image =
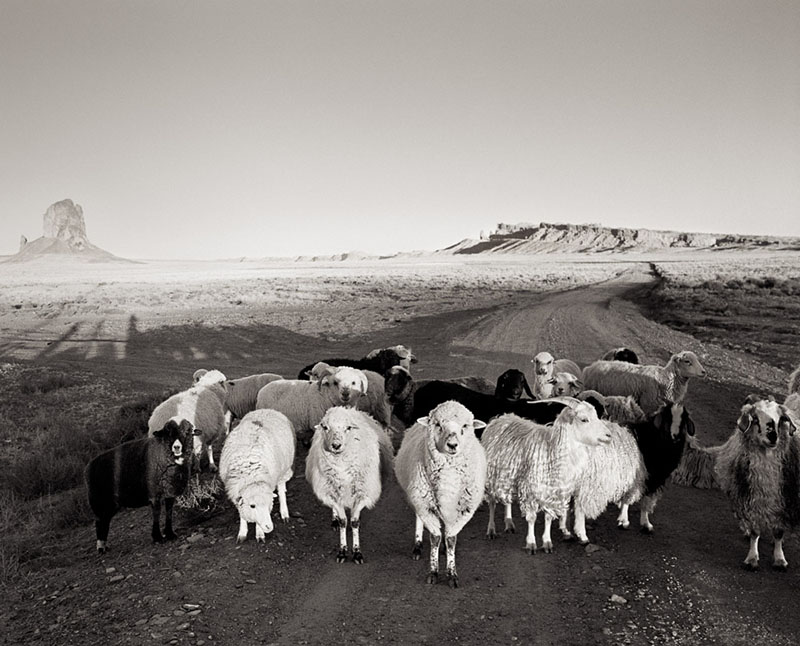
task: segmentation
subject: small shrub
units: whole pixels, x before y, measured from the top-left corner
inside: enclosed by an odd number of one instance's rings
[[[21,392],[26,395],[37,394],[43,394],[76,385],[77,381],[68,375],[58,372],[47,372],[43,374],[37,372],[35,373],[29,373],[20,375],[18,384]]]

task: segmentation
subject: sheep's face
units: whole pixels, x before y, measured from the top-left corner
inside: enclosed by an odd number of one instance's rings
[[[792,420],[786,407],[781,405],[774,401],[766,400],[760,400],[754,403],[749,403],[742,407],[740,416],[737,421],[738,428],[744,435],[746,441],[767,449],[776,448],[782,436],[794,435],[796,427]]]
[[[552,376],[554,359],[552,355],[548,352],[540,352],[531,360],[534,364],[534,371],[537,376]]]
[[[653,425],[663,432],[668,431],[674,441],[686,436],[694,436],[695,432],[695,427],[688,410],[681,404],[666,404],[657,412],[653,418]]]
[[[333,454],[342,454],[351,442],[356,442],[360,441],[358,424],[352,408],[340,407],[334,407],[327,410],[319,424],[315,428],[315,435],[320,434],[324,450]]]
[[[153,436],[166,445],[175,463],[180,465],[184,464],[184,460],[191,455],[193,440],[198,432],[189,421],[181,418],[171,418],[162,429],[154,432]]]
[[[333,372],[333,374],[324,377],[321,383],[336,390],[338,399],[343,405],[355,406],[360,396],[367,392],[368,381],[366,376],[363,371],[349,367],[340,367]]]
[[[553,388],[553,392],[554,396],[562,396],[575,397],[582,391],[583,385],[580,379],[571,373],[561,372],[555,374],[555,382]]]
[[[555,424],[566,424],[573,428],[576,440],[586,445],[593,446],[610,442],[611,438],[610,430],[603,421],[599,419],[595,409],[589,402],[581,402],[573,407],[565,407],[557,418]]]
[[[683,377],[705,377],[707,373],[706,369],[701,365],[696,354],[690,351],[683,351],[673,356],[677,364],[678,373]]]
[[[475,436],[475,431],[486,427],[484,421],[476,420],[468,409],[458,402],[449,401],[441,404],[432,410],[428,416],[416,420],[421,424],[426,427],[432,435],[433,442],[438,452],[447,455],[457,455],[464,445],[464,441],[471,441]]]
[[[398,365],[401,366],[407,370],[410,370],[410,365],[413,363],[417,363],[417,359],[410,349],[402,345],[397,345],[392,348],[397,355],[399,359]]]
[[[264,482],[249,485],[243,488],[235,502],[241,519],[254,523],[266,534],[272,532],[274,528],[271,516],[274,496],[272,491]]]
[[[193,384],[197,384],[202,377],[209,371],[206,369],[201,368],[201,369],[196,370],[193,374]]]
[[[512,401],[519,400],[522,396],[527,385],[527,381],[524,375],[521,371],[514,369],[509,369],[499,376],[496,385],[495,396]]]

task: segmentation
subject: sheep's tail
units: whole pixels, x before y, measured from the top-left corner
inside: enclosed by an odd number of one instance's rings
[[[680,463],[672,475],[672,481],[679,485],[705,489],[720,488],[715,476],[715,463],[721,447],[703,447],[699,445],[694,437],[688,437]]]

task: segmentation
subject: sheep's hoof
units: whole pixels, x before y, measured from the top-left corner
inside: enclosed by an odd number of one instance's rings
[[[758,560],[752,561],[745,560],[743,564],[744,569],[754,572],[759,570],[759,564]]]
[[[100,555],[102,555],[106,553],[107,549],[106,547],[97,547],[97,553]]]
[[[773,570],[781,572],[787,572],[788,570],[788,562],[784,561],[782,562],[774,562],[772,566]]]
[[[618,521],[617,526],[619,529],[624,530],[628,530],[630,526],[629,522]]]
[[[265,536],[261,535],[263,536],[256,536],[256,542],[259,543],[265,543],[266,541]]]
[[[550,542],[545,542],[542,547],[545,554],[550,554],[553,552],[553,544]]]
[[[354,563],[359,564],[363,564],[363,555],[361,551],[356,549],[353,553],[352,558]]]
[[[153,543],[160,543],[164,542],[164,537],[159,533],[154,533],[156,532],[152,533],[152,539]]]
[[[579,539],[579,543],[584,546],[589,544],[590,542],[591,541],[587,538],[589,537],[582,537],[580,538]]]
[[[419,543],[415,543],[412,552],[412,560],[420,560],[422,553],[422,542],[417,542]]]
[[[524,549],[530,555],[535,555],[537,551],[537,547],[534,545],[526,545]]]
[[[570,532],[566,532],[562,534],[562,540],[565,542],[571,542],[574,540],[575,536]]]
[[[654,529],[652,525],[648,526],[649,525],[644,525],[640,527],[640,533],[647,535],[653,535],[654,531]]]
[[[491,529],[492,530],[487,530],[486,537],[487,539],[491,540],[497,538],[497,534],[495,530]]]
[[[338,531],[339,529],[339,522],[337,518],[333,516],[331,523],[331,528],[334,530]]]
[[[210,464],[209,466],[209,470],[211,473],[215,473],[218,471],[218,467],[214,464]]]
[[[173,541],[177,539],[178,538],[176,534],[172,531],[170,529],[170,531],[164,533],[164,539],[168,541]]]
[[[513,520],[507,519],[505,521],[505,525],[504,532],[507,533],[515,533],[516,531],[515,526]]]
[[[337,554],[337,563],[341,563],[346,561],[347,559],[347,549],[345,548],[341,548]]]
[[[246,540],[247,536],[247,534],[239,534],[238,536],[237,534],[236,542],[238,543],[242,543]]]
[[[287,514],[287,516],[281,516],[281,520],[282,520],[284,524],[288,524],[290,520],[290,518]]]
[[[428,574],[426,581],[428,584],[432,584],[433,585],[438,583],[438,572],[433,571]]]
[[[455,588],[459,587],[459,581],[458,576],[457,574],[453,572],[448,574],[448,584],[450,588]]]

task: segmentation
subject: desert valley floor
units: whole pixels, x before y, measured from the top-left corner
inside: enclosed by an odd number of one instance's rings
[[[786,542],[789,572],[773,572],[769,566],[769,540],[762,541],[762,571],[749,573],[740,566],[748,549],[722,492],[669,485],[656,510],[653,536],[618,529],[611,509],[589,526],[590,546],[558,541],[553,555],[524,553],[524,532],[485,540],[487,509],[483,505],[458,538],[459,589],[425,584],[425,561],[411,560],[414,517],[395,481],[390,481],[376,509],[362,515],[365,564],[336,563],[336,539],[327,510],[314,498],[302,474],[306,449],[299,448],[289,492],[290,523],[277,525],[264,544],[235,542],[238,521],[235,509],[223,499],[211,512],[177,512],[177,542],[163,546],[149,543],[149,510],[124,511],[112,520],[109,553],[96,555],[93,527],[87,524],[35,536],[36,547],[3,585],[0,607],[0,644],[330,644],[371,643],[668,644],[796,644],[800,636],[800,616],[791,610],[800,590],[800,539],[791,535]],[[687,402],[703,444],[720,444],[732,432],[741,402],[750,391],[784,396],[788,373],[784,365],[681,333],[643,316],[639,307],[658,278],[654,268],[692,262],[711,275],[742,274],[754,268],[797,276],[800,256],[735,256],[724,258],[573,257],[538,259],[363,261],[348,263],[149,263],[67,267],[0,264],[0,418],[5,464],[32,449],[18,433],[15,380],[33,370],[74,373],[95,384],[79,402],[66,392],[65,414],[112,420],[126,390],[132,398],[187,387],[196,367],[219,368],[231,378],[270,370],[292,378],[300,367],[327,356],[362,356],[371,349],[404,343],[420,358],[413,371],[418,379],[478,375],[493,380],[509,366],[531,373],[530,358],[542,349],[585,365],[620,344],[632,347],[645,362],[663,364],[673,351],[693,349],[708,370],[708,378],[691,383]],[[800,342],[784,346],[788,365],[800,364]],[[5,531],[16,519],[0,511]]]

